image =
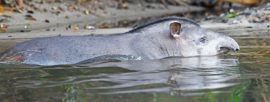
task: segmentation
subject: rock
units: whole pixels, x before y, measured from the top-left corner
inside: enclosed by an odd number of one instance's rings
[[[270,14],[267,14],[266,17],[266,19],[269,23],[270,21]]]
[[[85,25],[84,29],[89,30],[95,30],[95,27],[90,25]]]

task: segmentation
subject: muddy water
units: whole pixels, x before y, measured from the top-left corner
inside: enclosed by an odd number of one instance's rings
[[[266,32],[262,32],[249,34],[235,33],[229,33],[241,44],[241,51],[237,54],[232,54],[208,57],[176,58],[170,58],[158,60],[135,61],[99,63],[80,65],[53,66],[47,67],[23,65],[18,65],[0,64],[0,101],[3,102],[91,102],[177,102],[270,102],[270,86],[270,33]],[[16,44],[5,41],[1,41],[1,50],[5,50],[7,46]],[[7,44],[2,43],[6,42]]]

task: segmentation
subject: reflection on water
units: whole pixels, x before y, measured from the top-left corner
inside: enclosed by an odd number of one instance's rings
[[[240,78],[240,74],[238,64],[238,60],[234,58],[219,58],[216,56],[211,57],[201,57],[179,58],[170,58],[158,60],[135,61],[117,62],[113,62],[101,64],[88,64],[76,66],[53,66],[48,68],[36,66],[32,66],[34,68],[29,68],[30,66],[14,65],[2,65],[0,71],[1,80],[0,89],[0,98],[10,100],[33,101],[35,100],[44,101],[48,100],[53,101],[52,99],[58,100],[75,101],[98,97],[111,97],[116,96],[120,98],[116,101],[125,101],[126,98],[137,97],[142,95],[151,99],[156,99],[152,94],[175,96],[191,96],[202,95],[206,92],[217,93],[224,93],[228,89],[232,88],[240,84],[240,81],[235,81]],[[111,98],[97,98],[97,102],[105,101]],[[75,97],[82,97],[78,99]],[[132,96],[125,96],[130,95]]]
[[[48,67],[21,65],[16,65],[0,64],[0,102],[90,102],[177,102],[270,102],[270,67],[269,69],[270,59],[269,34],[260,33],[251,35],[232,35],[241,44],[241,52],[232,56],[229,55],[206,57],[174,58],[169,58],[158,60],[129,61],[121,62],[97,63],[75,65],[53,66]]]
[[[108,92],[111,94],[118,93],[129,93],[152,92],[158,92],[171,93],[177,91],[193,91],[211,89],[216,89],[229,87],[238,84],[233,82],[226,82],[231,81],[238,78],[240,75],[237,67],[238,63],[237,59],[230,58],[224,59],[220,59],[215,56],[211,57],[201,57],[179,58],[171,58],[159,60],[151,61],[133,61],[118,63],[107,63],[107,65],[112,66],[118,66],[132,70],[136,70],[137,72],[108,75],[105,78],[95,79],[101,81],[108,81],[113,82],[118,84],[114,85],[105,87],[101,86],[88,89],[116,89],[121,91]],[[142,86],[144,85],[160,85],[160,87],[148,88],[144,88],[135,90],[131,87]]]

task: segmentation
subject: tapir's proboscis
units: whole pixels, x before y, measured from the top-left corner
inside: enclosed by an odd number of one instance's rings
[[[70,36],[59,36],[33,39],[19,44],[1,54],[0,59],[1,61],[11,63],[18,63],[38,65],[53,65],[74,64],[87,61],[114,60],[133,60],[156,59],[178,56],[182,57],[201,56],[210,56],[232,51],[239,51],[239,46],[235,40],[228,36],[201,28],[199,25],[188,19],[177,17],[167,17],[165,18],[159,19],[136,27],[132,30],[125,33],[106,35]]]

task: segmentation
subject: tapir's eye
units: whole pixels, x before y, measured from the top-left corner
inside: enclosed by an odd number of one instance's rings
[[[202,37],[198,40],[202,43],[205,43],[207,41],[207,37],[205,36]]]

